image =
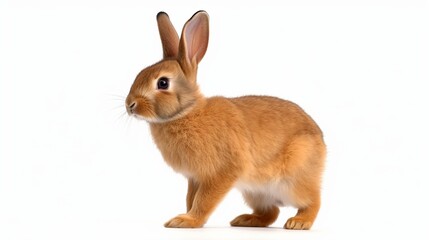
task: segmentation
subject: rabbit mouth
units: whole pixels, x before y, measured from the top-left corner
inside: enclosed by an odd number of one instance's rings
[[[189,100],[185,102],[182,102],[178,99],[174,102],[161,101],[157,104],[152,104],[148,98],[144,97],[138,97],[128,96],[126,103],[126,110],[129,116],[137,119],[146,121],[150,123],[160,123],[167,122],[178,119],[188,114],[193,109],[197,102],[195,99]]]
[[[132,97],[128,97],[126,101],[126,110],[129,116],[135,117],[135,118],[148,121],[154,121],[155,118],[156,120],[156,115],[153,109],[153,107],[150,103],[149,100],[143,97],[138,97],[136,98]]]
[[[131,108],[128,112],[128,114],[132,117],[134,117],[139,120],[143,120],[149,123],[163,123],[172,121],[180,118],[186,115],[192,110],[194,105],[195,105],[195,102],[189,102],[188,104],[179,108],[174,112],[170,114],[165,116],[154,114],[154,112],[150,111],[148,111],[152,113],[151,114],[145,115],[134,112]]]
[[[159,118],[151,117],[145,117],[140,115],[134,114],[132,114],[132,116],[139,120],[143,120],[150,123],[157,123],[162,122],[164,121],[157,119]]]
[[[165,121],[159,118],[154,114],[145,114],[139,113],[134,110],[127,110],[129,116],[132,117],[133,117],[139,120],[143,120],[148,122],[150,123],[161,122]]]

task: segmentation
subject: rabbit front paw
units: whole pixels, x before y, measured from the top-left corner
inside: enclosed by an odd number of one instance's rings
[[[173,218],[164,224],[165,227],[168,228],[199,228],[203,226],[203,222],[187,214],[182,214]]]

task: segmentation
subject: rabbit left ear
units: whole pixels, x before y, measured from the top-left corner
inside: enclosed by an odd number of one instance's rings
[[[178,52],[179,60],[184,65],[189,65],[193,66],[197,64],[201,61],[205,54],[207,49],[209,36],[209,17],[206,11],[198,11],[186,22],[183,28],[181,37],[179,45],[179,54]]]
[[[164,60],[166,58],[177,57],[178,53],[179,43],[179,38],[177,33],[169,18],[169,16],[164,12],[159,12],[157,15],[157,19],[158,27],[162,44],[163,50],[163,56]]]

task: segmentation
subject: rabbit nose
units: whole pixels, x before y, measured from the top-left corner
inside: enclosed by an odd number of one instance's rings
[[[133,113],[133,111],[136,107],[137,103],[136,105],[136,102],[131,102],[128,106],[128,110],[131,112],[129,113]]]

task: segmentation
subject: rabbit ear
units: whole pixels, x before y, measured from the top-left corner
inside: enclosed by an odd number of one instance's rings
[[[209,18],[208,14],[204,11],[198,11],[186,22],[183,28],[179,46],[179,60],[184,66],[188,66],[192,68],[192,69],[196,69],[196,65],[201,61],[206,52],[208,44],[209,34]]]
[[[179,42],[179,38],[177,33],[169,18],[169,16],[164,12],[158,12],[157,17],[158,27],[162,44],[163,50],[163,58],[177,57],[178,53]]]

